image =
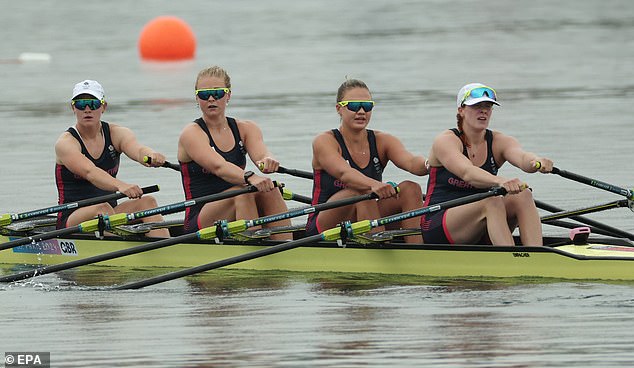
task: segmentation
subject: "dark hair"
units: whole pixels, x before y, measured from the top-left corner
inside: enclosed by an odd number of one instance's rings
[[[367,85],[362,81],[357,79],[350,79],[346,78],[346,80],[342,83],[338,89],[337,95],[337,99],[336,103],[342,101],[344,95],[348,90],[356,88],[363,88],[369,91],[369,89]]]

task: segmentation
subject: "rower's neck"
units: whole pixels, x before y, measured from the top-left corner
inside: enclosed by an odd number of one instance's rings
[[[340,126],[339,130],[346,141],[351,144],[363,144],[367,142],[367,138],[368,134],[366,129],[357,130],[349,129],[344,126]]]
[[[102,126],[100,121],[98,124],[89,124],[91,125],[83,124],[75,124],[75,128],[82,139],[83,140],[87,140],[94,139],[102,135]]]

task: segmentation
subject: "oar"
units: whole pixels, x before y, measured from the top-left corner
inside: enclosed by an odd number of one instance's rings
[[[563,170],[553,166],[552,173],[559,175],[565,178],[585,184],[608,191],[614,193],[619,194],[624,196],[630,200],[634,200],[634,191],[626,189],[607,183]]]
[[[290,169],[280,166],[279,166],[277,170],[278,173],[291,175],[292,176],[300,177],[308,179],[313,179],[313,174],[312,172],[304,171],[296,169]],[[259,166],[259,169],[262,170],[264,169],[264,166],[262,162]]]
[[[565,216],[584,224],[589,225],[610,233],[613,236],[622,237],[634,240],[634,234],[629,233],[624,231],[591,219],[586,218],[575,214],[571,214],[573,215]],[[551,212],[561,212],[565,210],[546,203],[539,200],[533,200],[538,208]],[[554,218],[548,220],[550,221],[554,220]]]
[[[541,222],[546,222],[557,219],[565,218],[573,216],[583,215],[585,214],[603,211],[614,208],[629,207],[628,203],[629,201],[625,199],[602,204],[568,211],[561,211],[540,217]]]
[[[194,233],[185,234],[177,237],[168,238],[121,250],[85,258],[61,264],[46,266],[23,272],[11,275],[0,277],[0,282],[10,282],[25,279],[37,275],[41,275],[64,270],[117,258],[174,245],[184,242],[197,239],[209,240],[216,239],[218,235],[216,230],[222,228],[219,233],[224,233],[225,229],[233,233],[243,231],[250,227],[294,217],[296,217],[321,210],[325,210],[352,204],[365,200],[377,198],[376,194],[372,193],[362,195],[348,198],[337,201],[329,202],[318,205],[290,211],[275,215],[268,216],[253,220],[239,220],[222,225],[218,225],[204,228]]]
[[[312,198],[294,193],[289,190],[285,188],[280,188],[281,193],[284,200],[293,200],[301,203],[308,204],[312,204]]]
[[[160,166],[165,167],[166,167],[180,172],[181,170],[180,164],[176,164],[166,161]],[[151,162],[151,157],[147,156],[144,156],[143,160],[145,164],[146,163],[150,164]]]
[[[289,169],[280,166],[277,171],[278,173],[287,174],[298,177],[309,179],[313,179],[313,173],[296,169]]]
[[[117,191],[116,193],[109,194],[102,196],[86,199],[75,202],[63,204],[41,209],[15,214],[6,214],[0,215],[0,227],[9,225],[16,220],[21,220],[46,215],[63,211],[70,210],[119,199],[126,197],[126,195]],[[154,185],[142,188],[143,193],[146,194],[159,191],[158,185]]]
[[[118,226],[127,224],[136,219],[147,217],[159,214],[164,215],[182,211],[186,208],[191,206],[233,197],[241,194],[258,191],[255,186],[247,186],[236,190],[218,193],[194,199],[140,211],[135,213],[121,213],[108,216],[108,215],[85,221],[75,226],[56,230],[19,239],[0,244],[0,250],[10,249],[19,246],[74,233],[89,233],[97,231],[108,230]]]
[[[329,229],[319,234],[294,241],[284,243],[277,245],[199,266],[119,286],[113,289],[118,290],[137,289],[191,275],[270,255],[320,241],[329,241],[340,240],[343,234],[350,236],[358,235],[366,232],[373,228],[395,222],[433,212],[478,201],[488,197],[506,194],[506,189],[499,187],[488,191],[414,210],[374,220],[365,220],[353,223],[345,223],[341,226]]]

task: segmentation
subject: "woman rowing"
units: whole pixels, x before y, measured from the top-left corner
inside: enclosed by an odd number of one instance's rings
[[[100,196],[117,191],[123,193],[130,199],[119,204],[115,201],[95,205],[64,212],[58,214],[57,223],[58,228],[73,226],[101,214],[127,213],[157,207],[156,199],[151,196],[142,196],[142,190],[138,185],[124,182],[116,178],[118,172],[121,153],[146,166],[151,166],[144,162],[144,157],[149,157],[152,166],[161,166],[165,161],[165,156],[139,143],[131,130],[122,126],[102,121],[101,118],[107,107],[103,87],[95,80],[85,80],[75,85],[71,100],[71,108],[76,118],[75,125],[67,129],[58,139],[55,145],[56,159],[56,167],[55,174],[60,204]],[[149,231],[148,236],[169,237],[169,232],[166,228]],[[162,221],[162,216],[157,215],[143,218],[144,222]]]
[[[189,199],[252,185],[257,188],[257,192],[242,195],[220,201],[189,207],[185,215],[185,232],[193,232],[202,228],[211,226],[218,220],[252,219],[263,216],[285,212],[287,208],[280,192],[269,178],[255,174],[245,169],[247,153],[255,165],[264,173],[272,173],[278,169],[279,163],[270,152],[264,143],[260,128],[253,121],[237,119],[225,116],[226,107],[231,97],[231,81],[226,71],[217,65],[199,72],[195,84],[195,97],[202,116],[186,126],[181,133],[178,144],[178,159],[181,165],[182,182],[186,198]],[[279,240],[290,240],[293,234],[278,234],[270,237]],[[267,224],[269,226],[290,226],[290,219]]]
[[[491,197],[481,201],[425,215],[421,219],[422,232],[427,244],[466,244],[484,242],[500,245],[514,245],[512,230],[519,226],[521,243],[525,245],[542,245],[542,232],[540,219],[530,190],[525,190],[528,186],[518,178],[507,178],[497,175],[499,169],[506,161],[527,173],[540,172],[546,173],[552,170],[553,164],[551,160],[523,150],[516,138],[488,129],[494,105],[499,105],[496,92],[491,88],[479,83],[470,83],[461,88],[457,96],[457,127],[444,132],[435,138],[429,158],[430,171],[425,206],[431,205],[482,191],[494,186],[503,186],[511,194],[504,197]]]
[[[378,194],[379,200],[363,201],[353,205],[332,209],[315,214],[310,214],[307,223],[307,235],[313,235],[335,226],[343,220],[357,221],[367,219],[373,219],[422,207],[422,193],[419,185],[411,181],[404,181],[398,185],[399,194],[391,184],[382,181],[382,173],[388,162],[392,161],[396,166],[413,174],[421,176],[428,173],[423,156],[413,154],[406,149],[399,139],[387,133],[367,129],[375,105],[369,89],[365,83],[356,79],[348,79],[338,88],[336,110],[340,117],[340,125],[338,129],[333,129],[320,134],[313,140],[313,159],[312,164],[314,172],[313,197],[313,204],[323,203],[371,192]],[[418,220],[414,218],[394,223],[395,227],[418,228]],[[405,237],[406,242],[422,243],[421,234]],[[380,226],[376,231],[384,230]]]

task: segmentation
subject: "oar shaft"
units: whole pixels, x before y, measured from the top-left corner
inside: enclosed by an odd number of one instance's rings
[[[303,203],[307,204],[311,204],[312,202],[312,198],[294,193],[290,191],[285,188],[280,188],[280,191],[284,200],[292,200]]]
[[[159,214],[164,215],[170,214],[182,211],[186,208],[196,205],[230,198],[239,195],[257,191],[257,187],[250,185],[243,188],[230,191],[222,192],[200,197],[185,201],[162,206],[151,209],[139,211],[135,213],[128,214],[127,217],[129,221],[136,219],[147,217]]]
[[[552,173],[559,175],[563,177],[598,188],[614,193],[622,195],[631,200],[634,200],[634,192],[630,190],[613,185],[605,182],[587,177],[560,169],[556,167],[553,167]]]
[[[70,203],[67,203],[36,210],[10,215],[11,220],[21,220],[46,215],[59,212],[93,205],[95,204],[107,202],[120,199],[126,197],[126,195],[119,192],[106,195],[82,200]],[[144,194],[160,191],[158,185],[154,185],[142,188]]]
[[[298,177],[300,177],[308,179],[313,179],[313,174],[312,172],[304,171],[296,169],[292,169],[286,168],[282,166],[279,166],[277,170],[278,173],[286,174]],[[260,163],[259,167],[260,171],[264,169],[264,164]]]
[[[278,173],[287,174],[298,177],[309,179],[313,179],[314,177],[313,173],[311,172],[294,169],[290,169],[283,167],[280,166],[277,171]]]
[[[269,223],[301,216],[312,213],[345,206],[357,203],[366,200],[379,198],[375,193],[367,193],[367,194],[346,198],[330,202],[327,202],[315,205],[288,211],[283,213],[261,217],[253,220],[247,221],[247,227],[250,227],[267,224]]]
[[[634,234],[629,233],[624,231],[602,223],[597,221],[586,218],[582,216],[569,216],[569,218],[584,224],[588,225],[610,232],[612,236],[622,237],[634,240]],[[538,208],[551,212],[560,212],[564,210],[557,207],[535,199],[535,203]]]
[[[486,192],[478,193],[460,198],[413,210],[406,212],[393,215],[372,221],[374,227],[381,226],[411,218],[434,212],[441,210],[459,206],[470,203],[476,202],[489,197],[501,195],[506,195],[506,190],[502,187],[496,187]]]
[[[167,274],[127,284],[113,288],[117,290],[137,289],[176,279],[215,269],[228,266],[234,264],[277,253],[299,247],[303,245],[318,241],[323,240],[323,234],[319,234],[295,241],[283,243],[273,246],[260,249],[256,251],[247,253],[240,255],[199,266],[174,272]]]
[[[133,220],[147,217],[159,214],[168,214],[181,211],[188,207],[195,205],[224,199],[251,192],[257,191],[257,187],[250,185],[240,189],[218,193],[186,201],[128,214],[122,213],[109,216],[104,216],[103,230],[109,230],[116,226],[123,225],[128,223]],[[53,238],[78,232],[88,233],[99,229],[99,224],[98,219],[92,219],[81,223],[77,226],[52,231],[25,238],[16,239],[0,245],[0,250],[8,249]]]
[[[619,200],[600,205],[567,211],[561,211],[548,215],[542,216],[540,219],[542,222],[574,216],[603,211],[614,208],[624,207],[628,207],[628,200]]]
[[[559,220],[552,220],[545,223],[547,225],[555,226],[560,227],[571,229],[579,228],[579,224],[571,222]],[[588,226],[591,230],[592,233],[608,236],[613,237],[616,235],[614,233],[592,226]]]

